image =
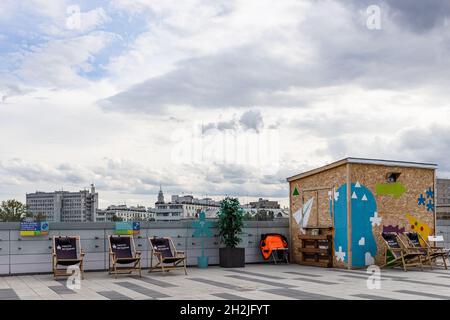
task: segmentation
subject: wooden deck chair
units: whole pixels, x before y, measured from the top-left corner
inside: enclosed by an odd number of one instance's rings
[[[59,276],[70,276],[71,274],[67,272],[67,268],[74,265],[78,265],[79,269],[80,269],[81,279],[84,279],[84,272],[83,267],[84,253],[81,248],[81,242],[79,236],[54,236],[53,239],[52,262],[52,267],[55,279]],[[58,266],[63,266],[63,268],[58,268]]]
[[[184,251],[178,251],[175,247],[171,238],[167,237],[148,237],[149,241],[151,250],[149,268],[149,272],[151,272],[155,269],[160,269],[163,273],[178,268],[184,268],[185,274],[187,276],[186,261],[186,256]],[[156,263],[157,264],[153,265],[153,257],[157,258],[156,259]]]
[[[382,233],[382,238],[385,242],[384,263],[381,267],[395,267],[399,266],[403,267],[404,271],[406,272],[408,267],[419,266],[423,271],[422,259],[425,255],[424,253],[419,251],[415,248],[409,247],[405,245],[396,233]],[[387,261],[387,257],[389,252],[391,253],[393,258],[389,261]]]
[[[134,271],[138,271],[140,277],[141,275],[141,251],[136,251],[133,237],[130,235],[109,235],[109,274],[114,274],[116,279],[118,274],[130,274]]]
[[[428,263],[431,269],[433,268],[433,262],[435,265],[438,258],[442,259],[445,269],[448,269],[446,261],[449,255],[449,251],[442,247],[438,247],[432,246],[418,233],[414,232],[405,232],[404,235],[407,240],[410,244],[412,246],[423,252],[426,256],[425,262]]]

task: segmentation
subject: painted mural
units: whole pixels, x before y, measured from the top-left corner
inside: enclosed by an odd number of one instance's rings
[[[417,199],[418,206],[424,206],[428,212],[434,212],[434,192],[432,188],[430,187],[426,190],[425,191],[425,197],[423,193],[421,193]]]
[[[424,239],[427,239],[431,232],[431,229],[427,224],[413,216],[409,214],[406,214],[406,218],[408,219],[409,225],[409,229],[410,231],[419,233]]]
[[[381,224],[381,218],[377,213],[377,207],[375,198],[370,190],[357,182],[351,185],[352,228],[352,265],[356,267],[363,267],[374,263],[374,258],[377,252],[377,247],[373,232],[373,226]],[[338,261],[348,262],[347,219],[347,183],[338,188],[335,198],[334,207],[334,219],[335,233],[334,244],[336,249],[335,256]]]
[[[407,191],[406,187],[402,184],[400,182],[396,182],[394,183],[390,183],[376,184],[376,194],[380,196],[388,196],[386,195],[392,196],[395,198],[400,198],[403,193]]]
[[[392,226],[394,225],[383,225],[382,232],[385,233],[394,233],[401,234],[405,232],[405,227],[401,227],[398,225]]]
[[[313,205],[314,197],[312,197],[301,207],[293,214],[294,218],[299,225],[300,229],[301,232],[304,233],[304,228],[308,226],[308,223]]]

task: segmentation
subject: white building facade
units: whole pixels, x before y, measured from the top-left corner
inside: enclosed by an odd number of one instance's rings
[[[61,191],[49,192],[38,192],[26,194],[26,204],[29,212],[31,212],[34,216],[38,215],[45,216],[47,221],[60,222],[87,222],[94,221],[98,207],[98,194],[95,190],[95,188],[92,184],[90,190],[82,190],[78,192]]]
[[[158,200],[155,204],[155,208],[149,210],[154,214],[155,221],[174,221],[184,219],[193,219],[197,217],[199,212],[203,210],[206,214],[206,217],[211,218],[216,217],[220,206],[220,203],[209,198],[205,198],[201,199],[195,198],[191,195],[186,195],[182,196],[176,195],[172,195],[170,202],[165,202],[162,190],[160,190],[158,196]]]
[[[106,209],[98,210],[95,221],[100,222],[109,222],[114,221],[114,217],[120,221],[148,221],[152,219],[153,215],[146,207],[142,206],[131,206],[129,207],[125,205],[111,205]]]

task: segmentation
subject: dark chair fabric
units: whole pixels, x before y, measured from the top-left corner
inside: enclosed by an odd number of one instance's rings
[[[153,238],[152,240],[151,238],[152,245],[155,252],[159,252],[166,261],[170,258],[174,258],[174,255],[171,249],[169,239],[163,238]]]
[[[401,247],[397,239],[397,235],[393,233],[382,233],[382,237],[385,239],[388,244],[390,248],[398,249],[401,248]]]
[[[57,264],[62,265],[72,265],[78,262],[79,260],[77,252],[77,239],[69,237],[60,237],[55,239],[55,252],[57,259]]]
[[[418,248],[422,247],[420,243],[419,237],[417,233],[409,232],[405,234],[407,235],[407,236],[410,241],[414,246],[414,247],[418,247]]]
[[[136,258],[133,256],[131,248],[131,237],[114,236],[110,237],[111,247],[112,252],[115,254],[117,259],[123,260],[127,259],[132,260]]]

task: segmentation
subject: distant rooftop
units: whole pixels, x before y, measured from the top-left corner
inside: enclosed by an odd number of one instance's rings
[[[430,169],[436,169],[438,164],[428,163],[391,160],[376,159],[362,158],[348,157],[315,169],[310,170],[287,178],[287,181],[291,181],[321,172],[327,170],[349,163],[364,164],[368,164],[388,166],[403,167],[410,167]]]

